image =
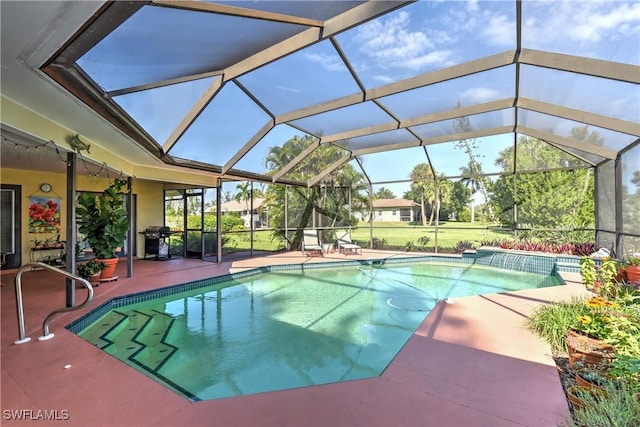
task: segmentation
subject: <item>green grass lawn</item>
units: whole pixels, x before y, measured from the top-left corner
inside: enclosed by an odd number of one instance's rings
[[[477,248],[482,241],[508,238],[513,238],[513,233],[508,231],[501,231],[492,227],[491,223],[440,222],[437,239],[439,248],[452,249],[461,241],[469,241]],[[436,239],[436,232],[435,227],[425,227],[402,222],[379,222],[373,224],[373,238],[386,240],[386,246],[397,248],[406,248],[408,242],[418,243],[418,239],[424,236],[430,237],[427,248],[434,247]],[[368,247],[370,238],[370,231],[367,223],[351,231],[351,237],[361,246]]]
[[[470,241],[475,248],[479,247],[482,241],[513,238],[513,233],[508,231],[501,231],[488,223],[477,222],[473,223],[447,222],[441,222],[438,228],[438,251],[451,252],[460,241]],[[373,224],[373,237],[385,241],[383,248],[402,250],[407,249],[407,242],[413,242],[414,250],[420,250],[419,239],[425,236],[429,238],[427,245],[421,250],[433,251],[436,240],[435,227],[424,227],[404,222],[378,222]],[[284,249],[284,242],[280,240],[272,240],[272,230],[258,231],[254,232],[253,249],[261,251],[278,251]],[[251,249],[250,232],[228,232],[223,234],[225,241],[224,245],[225,251],[242,251]],[[351,234],[352,238],[356,243],[365,248],[369,248],[370,232],[369,223],[361,223],[359,227],[352,230]],[[213,240],[210,244],[214,244]]]

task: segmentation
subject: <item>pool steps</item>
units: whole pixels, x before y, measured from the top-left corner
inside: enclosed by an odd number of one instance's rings
[[[169,315],[156,311],[149,313],[137,310],[131,310],[124,312],[117,310],[113,310],[92,329],[94,333],[89,336],[82,336],[85,340],[119,358],[128,360],[132,363],[142,367],[146,370],[154,373],[162,367],[177,351],[177,347],[164,342],[175,320]],[[151,354],[151,348],[155,349]]]

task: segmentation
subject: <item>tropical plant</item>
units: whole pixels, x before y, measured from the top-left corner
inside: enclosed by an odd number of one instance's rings
[[[434,176],[431,167],[426,163],[421,163],[416,165],[415,165],[410,174],[410,179],[414,181],[411,185],[411,190],[419,197],[419,201],[421,208],[421,218],[423,227],[427,225],[426,214],[426,203],[429,202],[433,203],[436,196]]]
[[[85,263],[80,264],[77,266],[78,274],[81,278],[87,279],[99,273],[107,266],[102,262],[95,259],[91,259],[91,260]]]
[[[287,173],[286,178],[304,183],[308,183],[324,173],[322,180],[309,188],[297,186],[270,185],[265,194],[266,204],[269,208],[269,219],[275,238],[286,238],[293,248],[299,247],[302,236],[302,230],[312,224],[312,216],[315,211],[326,224],[316,224],[320,227],[353,226],[358,222],[353,213],[368,204],[360,192],[364,177],[349,164],[344,164],[329,173],[324,174],[335,162],[343,158],[345,151],[331,144],[319,145],[316,137],[306,136],[295,136],[279,147],[272,147],[265,158],[265,165],[269,170],[268,174],[274,174],[293,162],[302,152],[317,145],[310,153],[301,160]],[[294,232],[286,231],[285,228],[295,228]],[[285,215],[285,205],[288,209]],[[285,216],[287,223],[285,227]]]
[[[394,193],[390,190],[384,187],[380,187],[375,193],[374,195],[374,199],[394,199],[395,197]]]
[[[84,235],[95,255],[99,259],[115,258],[117,249],[123,245],[126,239],[129,225],[124,197],[121,190],[128,184],[126,179],[116,179],[99,196],[92,193],[81,193],[78,198],[76,213],[79,232]]]
[[[604,297],[615,296],[619,266],[618,262],[610,258],[603,259],[601,265],[597,267],[595,260],[589,256],[583,256],[580,260],[582,282],[587,289],[595,292]]]

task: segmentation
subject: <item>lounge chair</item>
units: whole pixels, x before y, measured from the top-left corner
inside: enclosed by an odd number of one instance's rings
[[[309,253],[318,253],[322,256],[324,256],[323,249],[322,245],[320,244],[317,231],[312,229],[304,229],[303,232],[302,248],[302,252],[304,256],[310,256]]]
[[[346,256],[350,253],[362,254],[362,250],[361,247],[352,241],[349,230],[345,230],[342,232],[337,232],[337,248],[340,253],[344,253]]]

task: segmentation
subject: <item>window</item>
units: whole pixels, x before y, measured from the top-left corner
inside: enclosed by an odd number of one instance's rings
[[[392,210],[392,215],[395,216],[396,216],[396,210],[394,210],[396,209]]]

